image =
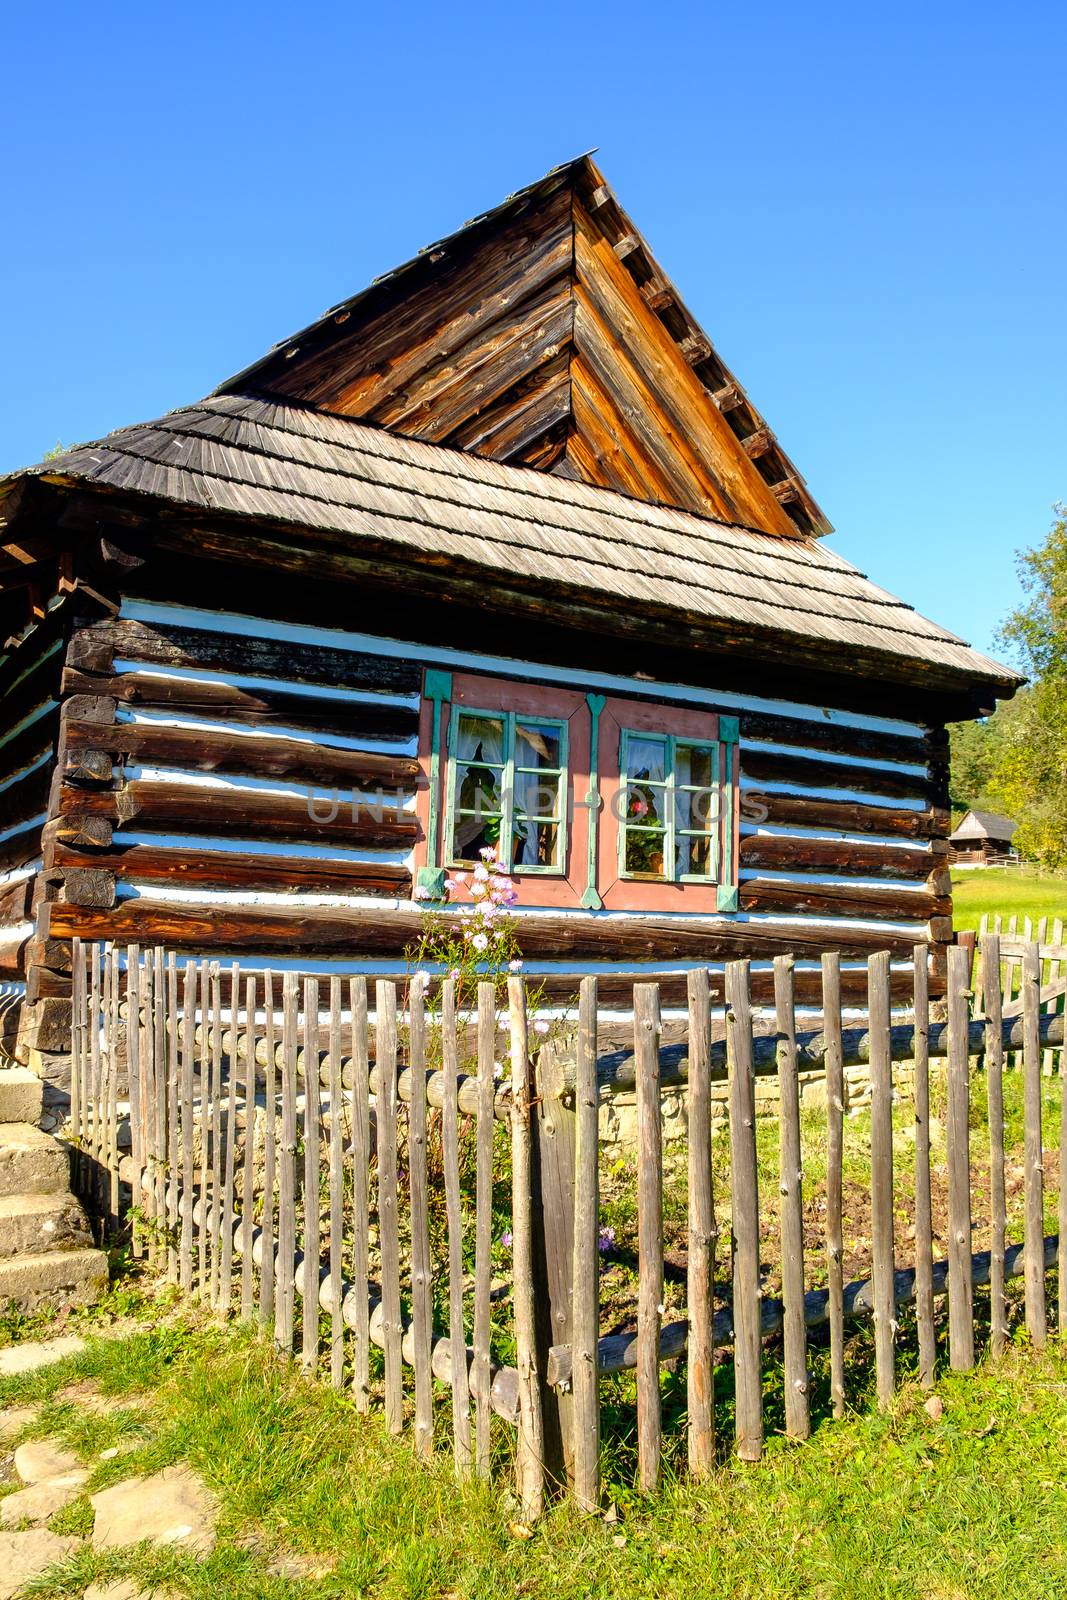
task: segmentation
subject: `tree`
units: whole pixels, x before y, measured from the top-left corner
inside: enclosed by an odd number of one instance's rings
[[[953,732],[953,801],[965,807],[983,802],[1011,816],[1019,823],[1014,842],[1022,853],[1053,869],[1067,868],[1067,506],[1056,505],[1053,525],[1043,544],[1019,556],[1019,573],[1027,600],[1008,616],[998,635],[998,644],[1019,663],[1032,682],[982,724],[959,725]]]

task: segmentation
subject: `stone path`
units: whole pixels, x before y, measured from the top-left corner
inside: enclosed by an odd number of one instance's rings
[[[0,1600],[16,1600],[31,1579],[84,1546],[86,1539],[54,1533],[46,1524],[78,1499],[89,1480],[91,1469],[58,1438],[26,1439],[6,1461],[22,1487],[0,1499]],[[147,1541],[158,1547],[176,1545],[203,1556],[214,1547],[218,1501],[188,1465],[180,1464],[150,1475],[131,1477],[89,1496],[94,1525],[90,1539],[93,1550],[111,1550]],[[89,1379],[60,1390],[56,1397],[100,1416],[120,1410],[142,1408],[142,1400],[102,1395]],[[6,1370],[29,1371],[76,1352],[83,1341],[64,1339],[41,1345],[15,1347],[22,1359]],[[83,1600],[180,1600],[165,1591],[144,1592],[133,1579],[90,1585]],[[42,1409],[34,1404],[0,1410],[0,1449],[11,1446],[33,1426]],[[122,1442],[99,1453],[98,1459],[110,1460],[124,1453]]]

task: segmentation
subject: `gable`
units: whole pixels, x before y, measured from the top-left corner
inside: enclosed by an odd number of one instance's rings
[[[587,156],[554,172],[349,300],[226,384],[218,392],[265,392],[381,426],[391,431],[613,489],[648,502],[670,505],[789,536],[826,532],[829,525],[771,432],[718,356]]]

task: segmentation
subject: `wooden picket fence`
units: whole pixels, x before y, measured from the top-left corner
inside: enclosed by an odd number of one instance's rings
[[[752,1006],[748,962],[727,965],[724,1006],[714,1004],[707,970],[690,972],[685,1021],[664,1022],[656,983],[635,984],[631,1037],[621,1044],[598,1012],[596,978],[582,980],[576,1019],[543,1035],[528,1015],[524,979],[480,983],[468,1009],[451,979],[425,987],[249,973],[156,950],[75,944],[71,1114],[77,1184],[109,1229],[132,1228],[133,1249],[216,1310],[256,1321],[308,1372],[349,1390],[360,1412],[380,1403],[390,1432],[410,1426],[420,1457],[448,1436],[457,1473],[488,1476],[498,1441],[507,1443],[525,1516],[537,1516],[548,1493],[566,1489],[585,1511],[601,1504],[603,1386],[633,1418],[637,1486],[655,1491],[674,1434],[664,1423],[664,1391],[684,1361],[684,1432],[689,1471],[706,1475],[727,1445],[725,1418],[742,1460],[761,1456],[771,1374],[779,1374],[784,1432],[801,1439],[812,1429],[811,1362],[825,1358],[832,1415],[846,1410],[846,1330],[871,1322],[876,1400],[891,1403],[900,1369],[902,1308],[912,1308],[918,1377],[932,1384],[938,1358],[937,1299],[947,1295],[947,1356],[952,1369],[969,1369],[985,1336],[995,1356],[1009,1337],[1010,1278],[1022,1276],[1025,1326],[1036,1347],[1047,1339],[1046,1273],[1058,1269],[1057,1327],[1067,1333],[1067,1120],[1061,1076],[1042,1076],[1042,1051],[1062,1062],[1064,1020],[1036,942],[1013,943],[991,932],[978,951],[984,1008],[974,1011],[970,951],[950,948],[945,1021],[933,1018],[925,946],[916,950],[907,1020],[893,1019],[889,955],[869,958],[867,1012],[859,1024],[841,1017],[839,958],[822,957],[822,1011],[812,1024],[796,1011],[792,958],[775,961],[773,1017]],[[636,1095],[636,1158],[629,1172],[636,1223],[636,1302],[624,1328],[604,1332],[605,1217],[619,1214],[598,1125],[605,1100]],[[861,1186],[848,1181],[848,1073],[869,1072]],[[688,1127],[682,1162],[665,1161],[662,1095],[685,1085]],[[865,1271],[846,1282],[846,1239],[860,1226],[849,1207],[861,1189],[870,1237]],[[684,1266],[664,1252],[674,1178],[685,1186]],[[1054,1153],[1043,1149],[1050,1117],[1058,1126],[1058,1234],[1045,1228]],[[814,1225],[803,1171],[816,1140],[826,1182]],[[935,1251],[934,1187],[948,1191],[944,1259]],[[1020,1106],[1021,1148],[1006,1144],[1005,1095]],[[814,1112],[802,1106],[801,1089],[818,1072],[825,1087]],[[776,1086],[775,1118],[756,1118],[767,1087]],[[713,1113],[724,1097],[723,1133],[713,1135]],[[1018,1155],[1022,1194],[1008,1193]],[[944,1094],[944,1119],[932,1117],[932,1098]],[[898,1221],[905,1192],[911,1224]]]

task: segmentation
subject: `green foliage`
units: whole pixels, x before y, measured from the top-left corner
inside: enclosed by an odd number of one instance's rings
[[[1014,843],[1021,853],[1056,871],[1067,866],[1067,508],[1057,504],[1052,528],[1040,547],[1021,553],[1018,566],[1027,601],[1007,618],[999,635],[1000,642],[1032,679],[1030,685],[983,723],[959,725],[952,730],[952,800],[955,815],[976,804],[1010,815],[1019,824]]]

